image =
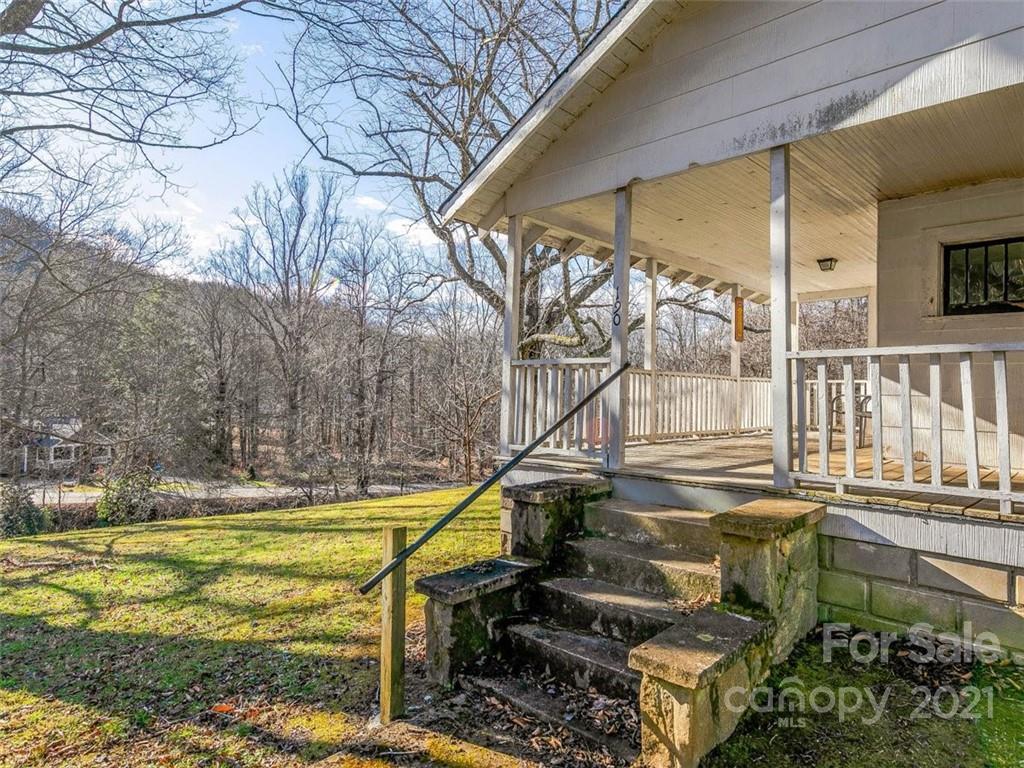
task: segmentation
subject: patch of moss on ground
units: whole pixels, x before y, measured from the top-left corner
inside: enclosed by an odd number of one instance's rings
[[[982,746],[987,761],[986,768],[1022,768],[1024,764],[1024,668],[1002,665],[990,666],[979,666],[975,684],[982,690],[991,688],[993,692],[991,699],[992,707],[991,715],[978,721]]]
[[[827,768],[1024,768],[1024,671],[1014,667],[978,665],[964,682],[981,690],[980,700],[972,712],[980,715],[976,720],[966,715],[967,694],[956,708],[966,716],[941,717],[920,708],[925,698],[918,683],[900,674],[899,665],[876,662],[865,665],[854,661],[847,653],[837,652],[830,663],[825,664],[820,634],[800,644],[785,664],[776,668],[763,686],[773,691],[777,702],[783,691],[787,702],[808,702],[794,711],[778,703],[769,711],[748,711],[733,736],[702,761],[701,768],[734,768],[751,765]],[[827,690],[836,695],[843,688],[858,690],[865,703],[858,711],[841,715],[837,710],[817,712],[811,703],[814,690]],[[818,710],[828,710],[828,694],[818,693]],[[954,706],[948,697],[938,702],[946,713]],[[987,713],[987,690],[992,690],[992,716]],[[869,696],[885,705],[873,709]]]

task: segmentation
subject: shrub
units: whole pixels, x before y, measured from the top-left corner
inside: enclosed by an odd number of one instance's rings
[[[2,483],[0,487],[0,537],[4,538],[41,533],[46,530],[46,518],[43,512],[33,501],[32,492],[16,483]]]
[[[127,474],[107,484],[96,506],[97,519],[112,525],[121,525],[149,521],[155,519],[157,514],[157,498],[153,491],[153,479],[148,473],[139,472]]]

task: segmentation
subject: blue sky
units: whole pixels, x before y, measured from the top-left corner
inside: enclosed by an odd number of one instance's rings
[[[305,154],[307,147],[292,125],[281,115],[269,111],[255,130],[219,146],[200,151],[182,150],[164,154],[163,159],[177,167],[170,179],[182,190],[162,193],[162,186],[149,176],[139,176],[141,193],[137,206],[140,213],[180,222],[192,241],[191,264],[172,264],[171,271],[187,274],[221,239],[231,235],[232,211],[243,203],[243,198],[255,182],[267,182]],[[284,22],[244,15],[237,15],[230,20],[234,45],[245,60],[243,88],[254,98],[269,91],[267,79],[274,75],[274,57],[286,50]],[[363,183],[352,189],[345,211],[350,216],[382,216],[390,230],[420,245],[429,246],[433,241],[425,226],[399,214],[394,205],[395,191]]]

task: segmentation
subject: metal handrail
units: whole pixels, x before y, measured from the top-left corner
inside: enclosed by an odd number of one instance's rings
[[[600,383],[578,403],[531,443],[520,451],[464,499],[441,518],[418,538],[395,556],[392,560],[359,588],[359,592],[365,595],[452,521],[476,500],[569,421],[631,366],[628,362]]]

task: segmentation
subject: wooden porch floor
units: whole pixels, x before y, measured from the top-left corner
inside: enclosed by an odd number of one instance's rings
[[[766,489],[772,487],[771,435],[761,434],[684,440],[627,446],[625,467],[622,473],[635,476],[736,488]],[[990,500],[978,500],[941,492],[917,493],[849,487],[842,497],[918,510],[999,519],[998,503]],[[592,468],[598,464],[597,460],[564,456],[538,451],[535,459],[567,467]],[[805,483],[800,487],[810,495],[830,499],[837,499],[835,484],[827,482]],[[944,483],[966,488],[966,467],[951,464],[943,468]],[[870,477],[872,464],[871,447],[857,449],[857,476]],[[899,460],[887,459],[883,465],[883,480],[903,480],[903,463]],[[815,473],[820,469],[817,442],[813,439],[808,446],[808,472]],[[841,475],[845,462],[844,452],[834,449],[829,455],[830,471]],[[981,478],[983,487],[997,487],[998,474],[996,469],[981,467]],[[915,482],[930,483],[930,463],[915,462]],[[1014,491],[1024,491],[1024,472],[1017,471],[1012,478]],[[1024,522],[1024,514],[1015,514],[1013,520]],[[842,436],[838,433],[835,445],[839,446]]]

